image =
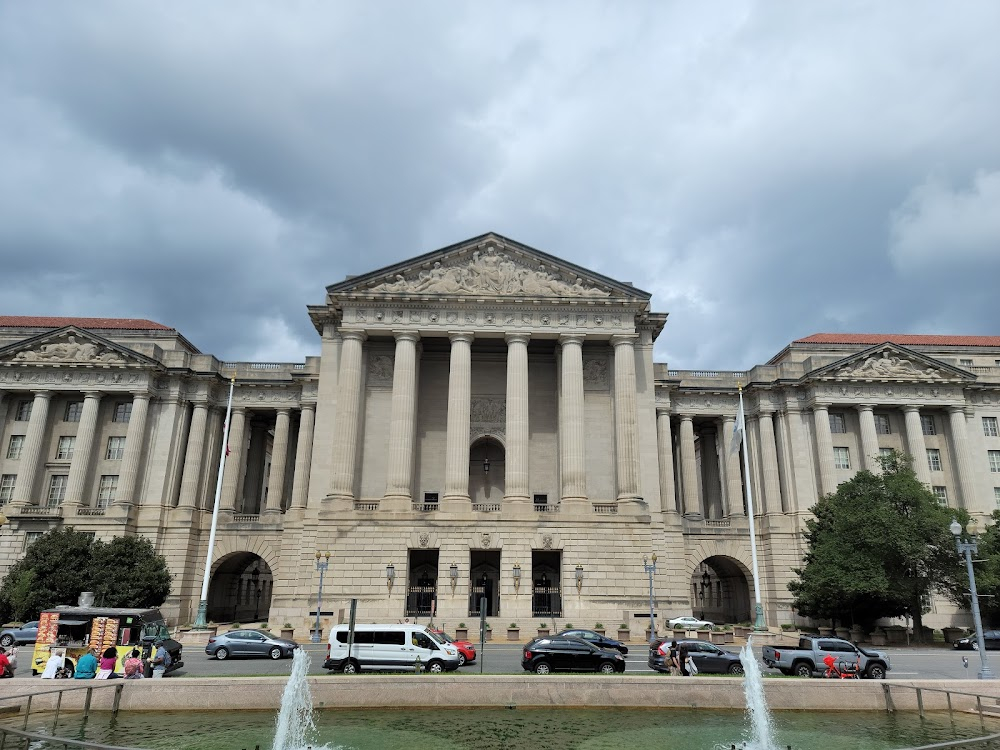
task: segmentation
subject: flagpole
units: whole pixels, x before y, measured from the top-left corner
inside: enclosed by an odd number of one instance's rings
[[[766,629],[760,591],[758,561],[756,547],[755,520],[750,471],[748,459],[749,445],[746,436],[746,431],[743,402],[742,386],[738,386],[739,394],[739,415],[742,422],[739,426],[743,445],[743,465],[745,477],[744,485],[747,502],[747,506],[751,544],[752,573],[755,597],[755,616],[754,629],[759,631]]]
[[[207,625],[207,603],[211,569],[215,542],[223,481],[224,468],[228,451],[228,444],[235,379],[235,375],[231,377],[222,444],[220,452],[219,467],[213,509],[211,528],[198,611],[194,624],[194,629],[204,629]]]

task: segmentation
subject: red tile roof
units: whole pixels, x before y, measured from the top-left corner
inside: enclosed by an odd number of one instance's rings
[[[174,329],[156,322],[144,319],[98,318],[72,317],[16,316],[6,316],[0,315],[0,327],[27,328],[59,328],[72,325],[82,329],[153,330],[173,331]]]
[[[938,335],[881,334],[819,333],[797,340],[792,343],[823,344],[845,344],[874,345],[889,342],[905,346],[921,345],[932,346],[995,347],[1000,347],[1000,336],[962,336]]]

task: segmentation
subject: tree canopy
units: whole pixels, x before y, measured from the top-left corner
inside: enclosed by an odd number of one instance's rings
[[[155,607],[163,603],[170,592],[171,577],[165,559],[156,553],[149,539],[139,536],[120,536],[104,542],[70,528],[55,529],[39,537],[27,550],[25,556],[11,567],[0,585],[0,621],[11,619],[25,620],[34,618],[42,611],[58,605],[76,604],[82,591],[94,591],[97,605],[108,607]]]
[[[978,552],[975,573],[981,613],[986,627],[1000,623],[1000,525],[1000,510],[992,512],[993,522],[978,538]]]
[[[840,623],[869,625],[881,617],[910,616],[913,620],[915,633],[919,634],[929,595],[941,592],[960,604],[967,600],[967,581],[948,526],[954,517],[964,524],[969,519],[965,510],[942,507],[933,493],[917,479],[907,455],[895,452],[881,458],[882,470],[878,475],[862,470],[832,493],[821,498],[811,510],[816,517],[807,521],[805,563],[789,587],[794,596],[793,607],[803,616],[835,620]]]

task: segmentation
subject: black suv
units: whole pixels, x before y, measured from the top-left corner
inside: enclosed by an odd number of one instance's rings
[[[597,671],[607,675],[625,671],[625,659],[619,652],[602,649],[580,638],[564,636],[535,638],[524,647],[522,659],[522,668],[527,671],[533,671],[537,674],[548,674],[553,671]]]
[[[704,640],[677,640],[678,648],[684,647],[694,662],[699,672],[742,675],[744,671],[739,654],[722,649]],[[669,666],[664,663],[665,659],[659,652],[659,648],[663,641],[658,639],[651,643],[649,649],[648,666],[655,671],[662,672],[669,672]],[[667,639],[668,644],[673,639]]]
[[[608,637],[593,630],[585,629],[567,629],[556,634],[556,637],[562,637],[567,636],[580,638],[600,648],[617,650],[623,655],[628,655],[628,648],[620,641]]]

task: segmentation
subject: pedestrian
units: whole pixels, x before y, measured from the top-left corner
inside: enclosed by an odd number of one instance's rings
[[[60,648],[52,651],[44,669],[41,675],[41,679],[55,679],[64,668],[65,656],[65,650]]]
[[[688,656],[689,652],[686,644],[682,642],[679,646],[678,651],[678,661],[677,665],[680,673],[683,676],[690,676],[688,669]]]
[[[74,675],[74,679],[93,679],[96,675],[99,666],[95,648],[91,648],[79,659]]]
[[[677,676],[681,675],[679,660],[679,651],[677,641],[673,640],[670,645],[669,651],[670,669],[670,674],[673,676]]]
[[[123,668],[125,679],[139,679],[144,678],[144,664],[138,649],[133,649],[124,661]]]
[[[155,652],[152,661],[153,671],[152,676],[154,679],[163,678],[166,670],[170,663],[170,656],[163,644],[162,640],[159,639],[154,642]]]
[[[117,662],[117,651],[115,647],[109,646],[103,653],[99,662],[99,668],[94,679],[114,679],[120,676],[114,672]]]
[[[0,678],[12,678],[14,675],[14,670],[7,656],[6,649],[0,647]]]

